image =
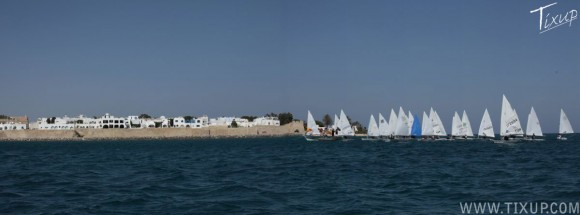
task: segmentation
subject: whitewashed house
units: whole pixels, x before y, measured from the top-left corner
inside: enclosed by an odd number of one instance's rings
[[[252,123],[255,126],[280,126],[280,122],[278,118],[276,117],[261,117],[254,119]]]
[[[142,120],[137,116],[128,116],[127,119],[127,127],[130,128],[142,128]]]
[[[27,129],[27,125],[26,124],[18,123],[10,122],[12,123],[0,123],[0,131],[5,130],[23,130]]]
[[[170,124],[169,119],[168,120],[165,116],[161,116],[158,118],[153,120],[155,126],[154,126],[155,128],[156,124],[160,124],[161,129],[162,128],[166,128],[169,127]]]
[[[173,123],[172,127],[181,128],[199,128],[203,127],[202,119],[196,118],[191,119],[193,120],[185,120],[185,118],[183,117],[177,117],[173,119]]]
[[[39,118],[37,121],[39,131],[40,130],[67,130],[74,129],[75,125],[74,121],[69,119],[66,115],[65,117],[57,117]]]
[[[98,119],[98,123],[99,123],[101,128],[105,129],[114,128],[127,128],[127,121],[125,118],[117,117],[112,116],[107,113],[105,115]]]
[[[209,120],[209,125],[212,126],[221,126],[230,127],[234,119],[238,127],[252,127],[252,123],[251,123],[246,119],[239,118],[233,117],[220,117],[216,118],[213,118]]]
[[[5,116],[5,118],[0,118],[0,131],[3,130],[23,130],[28,129],[28,117],[26,116]]]

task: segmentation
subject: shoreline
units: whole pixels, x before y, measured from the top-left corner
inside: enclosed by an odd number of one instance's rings
[[[22,130],[0,131],[0,141],[73,141],[96,140],[144,140],[167,139],[200,139],[223,138],[246,138],[269,137],[295,136],[304,134],[303,122],[299,121],[280,126],[257,126],[246,128],[210,127],[202,128],[158,128],[136,129],[83,129],[61,130]]]

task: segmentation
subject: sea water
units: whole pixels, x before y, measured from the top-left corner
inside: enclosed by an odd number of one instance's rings
[[[479,201],[520,201],[577,202],[580,198],[580,142],[573,137],[566,141],[547,140],[543,142],[512,144],[496,144],[489,142],[467,141],[414,142],[404,143],[366,142],[358,140],[345,142],[307,142],[301,137],[278,138],[169,140],[26,142],[0,142],[0,214],[180,214],[318,214],[325,213],[348,214],[460,214],[460,202]]]

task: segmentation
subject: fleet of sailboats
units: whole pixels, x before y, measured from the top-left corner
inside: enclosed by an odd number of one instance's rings
[[[497,143],[507,143],[531,141],[540,141],[544,140],[544,134],[541,127],[539,119],[533,106],[528,114],[526,130],[522,128],[520,120],[516,111],[511,105],[507,97],[503,94],[502,101],[500,120],[499,140],[495,140],[495,134],[490,115],[487,109],[485,109],[476,138],[473,132],[469,118],[465,109],[461,116],[455,111],[453,115],[450,135],[447,134],[441,119],[436,111],[432,107],[427,115],[427,112],[423,112],[421,119],[410,111],[405,112],[403,108],[399,107],[398,114],[391,108],[388,121],[380,112],[378,115],[378,123],[373,114],[370,117],[366,137],[361,139],[371,141],[401,141],[420,140],[424,141],[437,140],[472,140],[476,139],[485,140],[492,140]],[[307,127],[305,137],[309,141],[340,140],[350,140],[355,133],[345,112],[341,109],[340,117],[336,115],[332,126],[326,127],[317,124],[312,114],[308,111]],[[574,133],[570,122],[563,109],[561,109],[559,130],[557,140],[568,140],[565,136]]]

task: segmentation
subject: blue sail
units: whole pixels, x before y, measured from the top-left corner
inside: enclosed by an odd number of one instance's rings
[[[418,119],[417,115],[414,115],[414,118],[411,130],[411,136],[417,137],[421,137],[422,133],[421,128],[422,130],[419,118]]]

